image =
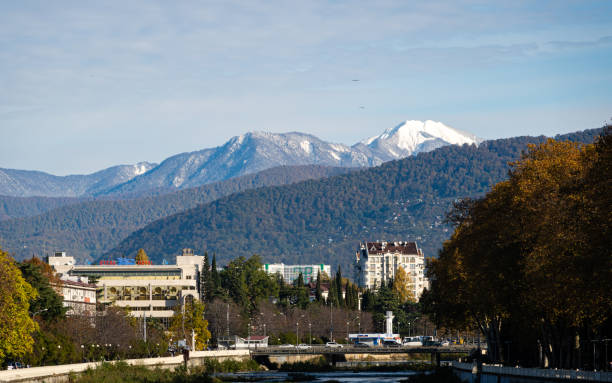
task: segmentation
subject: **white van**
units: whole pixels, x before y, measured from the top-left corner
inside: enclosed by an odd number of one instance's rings
[[[420,338],[421,337],[405,337],[403,340],[403,346],[412,347],[416,347],[423,346],[423,344]]]

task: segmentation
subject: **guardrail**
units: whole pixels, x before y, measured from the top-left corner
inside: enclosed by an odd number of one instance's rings
[[[612,382],[612,372],[575,370],[559,369],[550,369],[528,368],[513,367],[495,366],[483,364],[482,369],[482,374],[501,375],[523,377],[536,378],[552,380],[580,380],[602,382]],[[454,368],[465,371],[475,371],[475,364],[467,363],[452,362],[451,365]]]

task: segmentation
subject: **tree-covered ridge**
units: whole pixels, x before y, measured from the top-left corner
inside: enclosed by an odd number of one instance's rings
[[[85,198],[61,197],[20,197],[4,196],[0,195],[0,221],[6,220],[14,218],[19,218],[37,215],[67,205],[74,204],[85,201]]]
[[[63,250],[83,261],[100,255],[114,247],[127,235],[153,221],[236,192],[271,185],[281,185],[313,178],[327,177],[351,171],[346,168],[334,168],[312,165],[310,166],[287,166],[270,169],[254,174],[216,183],[163,195],[127,200],[108,200],[102,199],[72,204],[32,217],[8,220],[0,223],[0,244],[18,259],[23,259],[33,254],[44,255],[57,250]],[[0,200],[11,206],[4,209],[13,212],[26,201],[57,203],[59,199],[40,199],[32,198],[24,199],[8,197]]]
[[[434,256],[444,240],[449,236],[448,227],[442,221],[456,199],[481,196],[494,184],[506,178],[509,162],[517,160],[530,143],[544,142],[545,137],[520,137],[485,142],[478,146],[449,146],[413,157],[386,163],[378,167],[325,179],[306,181],[291,185],[258,189],[235,194],[155,222],[133,233],[108,255],[112,257],[131,255],[139,248],[145,248],[154,261],[173,257],[182,247],[192,247],[198,252],[214,252],[222,264],[239,255],[260,254],[266,262],[309,263],[328,262],[350,270],[355,247],[361,239],[416,240],[428,256]],[[600,130],[592,130],[561,137],[590,143]]]

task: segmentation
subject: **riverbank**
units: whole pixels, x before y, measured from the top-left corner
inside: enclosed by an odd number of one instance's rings
[[[218,361],[214,359],[206,359],[202,365],[188,368],[183,367],[179,367],[172,370],[157,366],[153,368],[140,365],[129,365],[125,362],[105,363],[94,369],[87,369],[79,375],[73,373],[69,378],[69,382],[74,383],[95,383],[99,382],[112,383],[195,383],[218,383],[222,381],[212,375],[222,373],[233,373],[249,371],[259,371],[263,368],[252,360],[241,361],[233,360]]]

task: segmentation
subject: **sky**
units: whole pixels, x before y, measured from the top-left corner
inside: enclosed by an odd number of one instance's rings
[[[408,120],[435,120],[486,139],[527,135],[552,135],[600,127],[612,117],[612,1],[477,1],[463,0],[441,1],[231,1],[19,1],[0,1],[0,168],[37,170],[59,175],[91,173],[114,165],[161,161],[172,155],[220,145],[233,136],[255,131],[310,133],[324,140],[350,145]]]

